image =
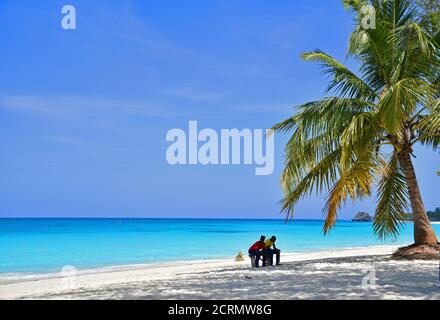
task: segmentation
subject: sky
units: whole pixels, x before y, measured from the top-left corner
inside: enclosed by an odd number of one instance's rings
[[[189,121],[196,120],[200,128],[227,129],[265,129],[294,114],[294,106],[323,97],[327,80],[316,65],[302,62],[300,53],[320,48],[344,62],[348,35],[353,25],[352,19],[338,0],[279,0],[275,2],[259,0],[195,0],[189,1],[165,0],[92,0],[64,1],[0,0],[0,217],[100,217],[281,218],[279,203],[282,195],[278,180],[283,164],[283,146],[288,138],[279,134],[275,138],[275,171],[269,176],[255,176],[254,166],[236,165],[209,166],[195,165],[168,165],[165,153],[169,145],[165,138],[169,129],[176,128],[187,130]],[[430,209],[439,206],[440,177],[435,174],[440,168],[440,155],[423,148],[417,148],[415,164],[426,207]],[[296,207],[296,218],[321,218],[325,199],[324,193],[304,200]],[[359,211],[374,212],[374,198],[342,207],[338,218],[349,219]],[[67,4],[76,7],[77,30],[63,30],[61,8]]]

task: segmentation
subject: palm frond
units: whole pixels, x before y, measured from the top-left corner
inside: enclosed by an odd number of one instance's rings
[[[399,233],[403,225],[405,217],[405,211],[408,207],[409,200],[408,195],[408,188],[405,176],[399,164],[397,153],[394,152],[389,162],[386,164],[379,182],[377,195],[376,212],[373,224],[374,231],[381,240],[383,240],[390,236],[395,239]]]
[[[371,154],[365,153],[361,158],[355,161],[349,169],[340,173],[340,177],[329,192],[324,210],[325,219],[324,226],[324,234],[327,234],[330,229],[335,225],[338,211],[341,207],[349,198],[353,201],[355,201],[371,195],[372,185],[373,187],[375,173],[379,168],[376,157],[372,156]]]
[[[307,61],[317,61],[323,68],[323,72],[332,78],[327,88],[327,92],[333,91],[343,97],[362,99],[369,101],[374,101],[377,97],[376,92],[365,82],[341,63],[329,55],[321,51],[317,50],[318,51],[308,52],[302,55],[303,59]]]

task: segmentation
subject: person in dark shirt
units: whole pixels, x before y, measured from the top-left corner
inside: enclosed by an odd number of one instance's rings
[[[263,234],[260,238],[260,240],[256,242],[249,248],[248,252],[250,256],[255,256],[255,265],[258,269],[260,257],[262,256],[262,251],[265,247],[265,240],[266,238]],[[265,266],[265,261],[263,261],[263,266]]]

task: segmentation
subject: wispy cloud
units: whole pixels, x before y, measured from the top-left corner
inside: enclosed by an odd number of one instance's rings
[[[269,102],[267,103],[247,104],[235,105],[229,106],[230,110],[236,112],[248,113],[265,114],[277,114],[284,115],[288,116],[293,114],[295,110],[291,104],[287,103],[283,104],[284,103],[273,103]]]
[[[45,140],[56,143],[68,145],[83,146],[87,146],[89,143],[85,140],[77,138],[68,137],[64,136],[44,136]]]
[[[194,68],[210,75],[232,78],[259,79],[273,79],[280,76],[281,71],[270,67],[265,63],[257,64],[244,61],[228,61],[222,56],[217,56],[213,53],[203,52],[188,47],[159,30],[151,27],[146,19],[141,17],[134,6],[129,2],[123,7],[107,12],[107,18],[104,20],[113,22],[105,28],[112,29],[111,33],[123,40],[130,46],[142,54],[162,60],[183,61],[185,66]],[[180,90],[185,92],[178,91],[175,93],[183,98],[187,98],[196,97],[192,100],[200,100],[211,99],[211,95],[198,97],[194,92],[187,92],[191,90]]]
[[[125,100],[73,95],[51,95],[47,96],[25,95],[0,95],[0,108],[21,112],[32,112],[50,115],[60,115],[69,116],[80,115],[78,116],[97,114],[106,114],[113,112],[120,114],[150,117],[166,117],[175,116],[175,112],[167,111],[165,107],[134,100]]]
[[[176,45],[170,40],[155,30],[147,27],[139,20],[132,16],[131,20],[124,20],[127,24],[124,29],[118,29],[118,35],[132,44],[137,49],[144,53],[157,54],[161,54],[165,53],[182,55],[191,53],[191,51],[181,48]]]
[[[58,98],[52,98],[35,96],[21,95],[0,95],[0,108],[10,109],[18,111],[30,111],[39,113],[56,114],[63,114],[72,112],[71,108]]]
[[[172,55],[176,55],[180,56],[186,54],[191,54],[190,50],[181,47],[168,37],[151,26],[139,17],[137,10],[129,0],[122,5],[118,7],[117,10],[106,10],[106,21],[111,21],[111,24],[106,26],[107,28],[111,29],[113,34],[119,37],[141,52],[148,54],[157,55],[161,57]]]
[[[212,58],[208,57],[209,58],[200,58],[197,63],[208,73],[219,76],[242,79],[265,79],[269,80],[274,79],[280,76],[281,72],[279,70],[275,70],[271,68],[266,65],[246,64],[238,62],[222,62]]]
[[[121,159],[126,155],[132,155],[143,151],[140,149],[127,147],[123,144],[110,143],[101,137],[96,137],[92,139],[86,136],[84,138],[77,135],[73,136],[71,134],[59,132],[52,135],[41,136],[44,141],[55,145],[65,147],[72,150],[79,150],[86,151],[85,156],[92,158],[107,158],[111,153],[112,157],[118,154],[118,164],[121,165]]]
[[[199,90],[192,88],[182,88],[178,89],[168,90],[164,91],[164,94],[179,98],[184,99],[199,101],[206,101],[217,100],[223,98],[224,96],[222,93],[214,92]]]

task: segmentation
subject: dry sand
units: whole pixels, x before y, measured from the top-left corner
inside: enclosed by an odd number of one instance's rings
[[[73,275],[65,276],[54,274],[0,277],[0,299],[260,299],[259,293],[270,299],[440,299],[439,266],[438,261],[394,261],[389,259],[396,246],[375,246],[370,247],[282,255],[283,265],[267,268],[251,269],[249,259],[243,262],[235,262],[232,256],[231,260],[179,262],[144,265],[131,265],[80,271]]]

